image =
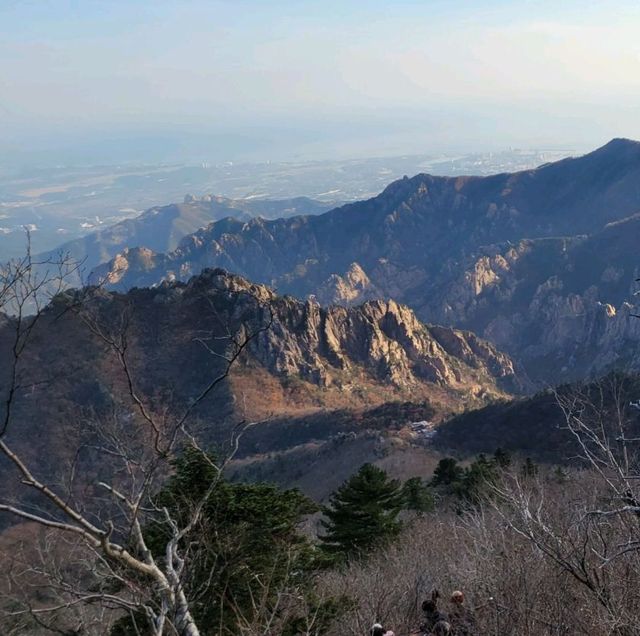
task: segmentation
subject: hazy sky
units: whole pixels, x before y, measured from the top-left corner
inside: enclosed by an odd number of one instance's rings
[[[0,143],[5,151],[85,145],[87,156],[110,147],[113,152],[136,152],[136,144],[152,148],[170,147],[206,157],[209,143],[217,147],[212,156],[275,158],[397,152],[552,145],[592,146],[615,136],[640,137],[640,1],[471,1],[291,0],[234,0],[226,3],[209,0],[109,0],[0,0]]]

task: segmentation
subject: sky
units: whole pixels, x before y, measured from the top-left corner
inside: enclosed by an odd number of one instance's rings
[[[606,2],[521,0],[380,1],[187,0],[0,0],[0,156],[75,156],[85,161],[141,159],[154,156],[164,159],[286,159],[483,150],[510,147],[591,147],[618,135],[640,139],[640,1],[612,0]]]

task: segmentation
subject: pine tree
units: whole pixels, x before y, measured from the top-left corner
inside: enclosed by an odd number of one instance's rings
[[[402,493],[398,482],[389,478],[386,472],[370,464],[365,464],[330,497],[330,506],[324,509],[326,519],[321,522],[327,533],[321,537],[323,547],[328,553],[341,557],[347,557],[362,554],[376,546],[385,543],[398,534],[401,525],[397,518],[402,506]]]
[[[486,494],[490,485],[495,482],[497,475],[496,465],[493,461],[489,461],[484,454],[480,454],[476,460],[465,470],[464,476],[457,489],[460,497],[474,504],[479,503]]]
[[[563,483],[567,481],[568,475],[566,471],[561,466],[557,466],[554,472],[554,477],[558,484],[559,483]]]
[[[421,513],[433,510],[434,506],[434,500],[429,488],[425,485],[420,477],[414,477],[409,479],[403,484],[402,489],[403,504],[405,509]]]
[[[439,461],[434,473],[431,483],[432,486],[445,485],[451,485],[461,480],[464,473],[463,467],[459,466],[456,460],[449,457],[445,457]]]
[[[509,452],[499,446],[495,451],[493,457],[494,461],[498,467],[502,469],[506,469],[510,467],[511,461],[511,456]]]
[[[534,463],[530,457],[527,457],[523,466],[521,470],[522,477],[527,478],[532,478],[536,476],[538,472],[538,466]]]
[[[298,590],[303,589],[316,565],[316,551],[299,527],[306,516],[317,511],[317,506],[297,490],[279,490],[275,485],[231,483],[218,476],[214,467],[215,459],[212,455],[209,462],[198,450],[187,448],[174,464],[175,471],[154,499],[158,509],[166,508],[181,527],[185,526],[195,505],[206,495],[212,481],[219,482],[205,503],[201,520],[183,540],[191,545],[192,558],[187,567],[191,578],[184,585],[192,600],[191,608],[199,623],[205,627],[202,635],[239,633],[239,615],[249,620],[259,608],[254,604],[257,597],[274,606],[279,602],[278,591],[290,584],[299,585]],[[153,522],[144,527],[145,541],[156,558],[161,559],[168,538],[166,524]],[[139,633],[129,617],[124,617],[112,629],[111,636],[133,636]],[[269,581],[270,593],[265,596],[264,581]],[[145,617],[139,616],[139,622],[143,625]]]

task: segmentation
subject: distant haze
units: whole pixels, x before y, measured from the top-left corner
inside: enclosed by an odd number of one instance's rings
[[[0,162],[86,163],[144,161],[286,160],[464,150],[489,150],[507,147],[592,147],[618,136],[640,138],[640,4],[637,0],[609,2],[520,0],[323,2],[240,0],[217,2],[211,0],[65,1],[2,0],[0,8]]]

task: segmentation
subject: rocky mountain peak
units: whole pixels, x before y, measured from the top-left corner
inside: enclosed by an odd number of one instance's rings
[[[435,390],[452,394],[464,393],[477,398],[522,390],[526,382],[517,372],[510,358],[485,341],[468,332],[423,324],[409,307],[393,300],[374,299],[352,307],[333,305],[324,308],[313,297],[303,301],[290,296],[281,296],[267,286],[253,283],[222,268],[206,269],[185,283],[166,281],[154,289],[141,289],[129,291],[130,302],[140,307],[140,311],[158,311],[153,307],[164,306],[163,312],[182,316],[183,328],[196,330],[200,312],[206,314],[211,305],[215,307],[216,321],[234,331],[268,323],[269,327],[251,343],[245,363],[250,366],[257,364],[279,380],[295,379],[320,387],[349,392],[379,385],[412,395],[429,395]],[[357,281],[363,273],[355,263],[350,272]],[[153,301],[147,310],[145,297]]]
[[[467,332],[424,325],[408,307],[391,300],[372,300],[355,307],[330,306],[325,308],[311,299],[305,303],[287,297],[272,299],[273,328],[264,333],[254,346],[254,353],[261,362],[274,373],[288,377],[301,377],[321,386],[355,387],[363,381],[389,383],[403,390],[423,390],[427,384],[455,391],[468,391],[473,395],[517,390],[522,387],[511,360],[488,343]]]
[[[349,305],[362,302],[367,299],[385,296],[372,284],[371,280],[364,270],[357,262],[351,263],[343,275],[335,274],[331,274],[323,284],[318,289],[315,295],[319,302],[326,305],[337,304]]]

